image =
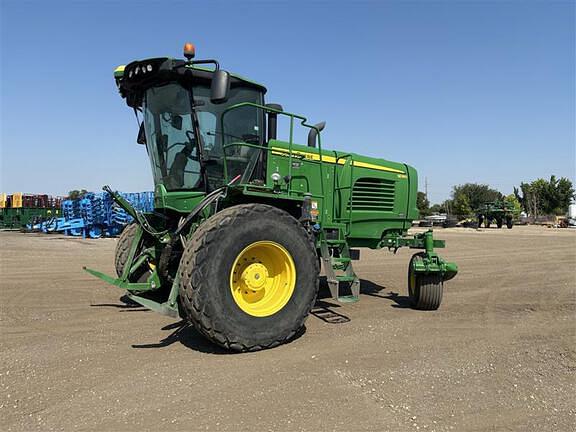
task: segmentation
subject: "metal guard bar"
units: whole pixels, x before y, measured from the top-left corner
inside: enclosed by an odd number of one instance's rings
[[[294,119],[299,119],[302,126],[316,130],[318,139],[319,165],[321,179],[323,179],[323,159],[320,130],[315,126],[307,123],[307,118],[299,115],[282,111],[262,105],[250,102],[244,102],[230,106],[223,111],[220,120],[221,132],[225,137],[224,130],[224,118],[226,114],[235,109],[249,106],[269,112],[284,115],[290,118],[290,126],[289,147],[288,176],[292,179],[292,162],[293,154],[292,149],[293,141]],[[223,150],[224,172],[225,180],[228,180],[228,175],[226,155],[226,148],[238,146],[244,146],[261,149],[271,153],[272,149],[267,146],[252,144],[241,141],[241,142],[227,144],[222,146]],[[324,190],[324,182],[320,181],[322,197],[325,195]],[[288,194],[291,195],[291,182],[288,185]]]

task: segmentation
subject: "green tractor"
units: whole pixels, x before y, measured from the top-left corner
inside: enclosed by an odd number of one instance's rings
[[[221,69],[217,60],[194,60],[194,46],[185,44],[183,60],[162,57],[136,61],[116,69],[115,78],[121,95],[142,121],[136,142],[146,145],[155,184],[155,212],[139,213],[109,187],[104,187],[135,220],[123,232],[117,244],[115,263],[117,278],[86,268],[89,273],[126,291],[131,300],[150,309],[191,322],[199,332],[218,345],[234,351],[254,351],[283,344],[299,333],[315,302],[318,290],[320,270],[323,266],[331,296],[342,303],[358,301],[361,283],[351,261],[359,259],[359,248],[396,250],[403,246],[421,250],[411,258],[408,268],[408,293],[415,309],[434,310],[441,305],[443,282],[456,276],[457,265],[443,260],[434,250],[445,246],[444,241],[434,239],[431,230],[408,237],[407,232],[417,215],[417,170],[405,164],[343,152],[322,149],[320,133],[325,123],[311,125],[304,117],[284,111],[279,104],[265,104],[266,87]],[[308,128],[307,146],[294,143],[295,125]],[[290,130],[282,140],[277,135],[279,116],[285,117]]]
[[[492,222],[496,222],[497,228],[502,228],[503,224],[505,223],[508,229],[512,229],[514,217],[514,205],[508,202],[499,200],[500,201],[489,202],[484,204],[477,210],[478,228],[480,228],[483,223],[485,228],[489,228]]]

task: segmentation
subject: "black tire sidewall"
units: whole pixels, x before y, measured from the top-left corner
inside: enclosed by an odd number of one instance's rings
[[[115,256],[115,267],[118,278],[121,278],[130,250],[136,234],[137,224],[133,222],[124,228],[117,242]],[[148,279],[150,271],[144,266],[142,266],[133,274],[129,277],[129,281],[135,283],[144,283]],[[142,238],[141,242],[136,252],[136,254],[140,253],[143,248]]]
[[[408,276],[408,290],[410,302],[413,308],[420,310],[436,310],[440,305],[443,294],[443,282],[441,277],[437,275],[432,275],[416,274],[414,287],[412,293],[410,291],[410,276],[413,271],[413,262],[417,260],[421,260],[427,255],[423,252],[420,252],[413,255],[409,263]],[[433,291],[433,297],[439,300],[438,303],[430,303],[424,299],[429,298]]]
[[[413,266],[414,261],[418,260],[422,260],[425,255],[422,251],[413,255],[410,260],[408,270],[408,292],[410,303],[414,308],[418,304],[420,296],[420,282],[421,276],[420,278],[417,273],[415,276],[415,283],[412,291],[410,288],[411,280],[411,276],[414,271]]]
[[[133,222],[126,226],[119,236],[116,246],[115,253],[115,267],[118,277],[121,277],[122,275],[123,268],[126,262],[132,242],[135,236],[136,225],[137,224]]]

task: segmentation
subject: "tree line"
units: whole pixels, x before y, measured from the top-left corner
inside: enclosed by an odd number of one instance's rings
[[[82,190],[73,190],[69,191],[68,195],[67,195],[66,199],[73,200],[80,198],[81,198],[86,194],[89,192],[85,189],[80,189]]]
[[[568,206],[576,197],[573,185],[569,179],[562,177],[558,179],[553,175],[547,180],[540,178],[529,183],[521,182],[519,187],[514,187],[513,193],[505,195],[485,184],[468,183],[454,186],[451,194],[451,198],[439,204],[431,205],[426,196],[423,192],[418,192],[417,204],[422,217],[436,213],[445,213],[461,218],[473,217],[482,204],[495,201],[507,201],[513,205],[517,216],[523,211],[530,216],[535,217],[546,215],[564,215],[568,210]]]

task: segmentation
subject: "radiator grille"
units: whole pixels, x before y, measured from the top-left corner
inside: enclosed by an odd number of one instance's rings
[[[355,182],[352,193],[352,210],[361,211],[384,211],[389,212],[394,210],[395,192],[395,181],[375,178],[360,178]]]

